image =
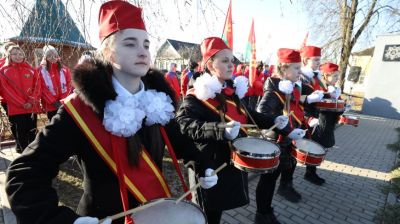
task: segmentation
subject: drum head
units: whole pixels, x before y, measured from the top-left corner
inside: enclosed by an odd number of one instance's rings
[[[303,151],[316,155],[322,155],[326,154],[325,149],[319,144],[311,140],[305,139],[300,139],[296,141],[295,147],[302,151]]]
[[[204,214],[200,208],[196,205],[190,202],[186,201],[181,201],[177,204],[175,204],[176,199],[164,199],[165,201],[158,203],[153,206],[144,209],[132,214],[132,218],[136,224],[206,224],[206,218]],[[151,204],[156,202],[154,201],[148,203]]]
[[[237,151],[244,152],[248,154],[261,155],[275,155],[275,154],[280,152],[279,147],[274,143],[263,139],[252,137],[243,137],[245,138],[240,138],[236,139],[233,143],[233,145]]]

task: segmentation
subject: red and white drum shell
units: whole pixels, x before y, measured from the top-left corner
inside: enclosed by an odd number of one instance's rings
[[[319,166],[322,162],[324,159],[326,154],[326,150],[319,144],[318,143],[308,139],[299,139],[294,142],[295,147],[296,148],[291,151],[292,156],[299,162],[303,164],[314,166]]]
[[[339,124],[343,124],[350,125],[357,127],[359,123],[359,118],[354,116],[342,115],[339,120]]]
[[[321,111],[326,111],[339,112],[343,112],[345,109],[345,102],[344,100],[326,99],[322,99],[322,101],[320,102],[315,103],[316,108],[320,110]]]
[[[263,139],[252,137],[245,137],[234,140],[233,144],[234,148],[231,153],[231,161],[235,167],[246,172],[263,173],[273,172],[277,168],[279,164],[280,149],[278,145],[272,142]]]

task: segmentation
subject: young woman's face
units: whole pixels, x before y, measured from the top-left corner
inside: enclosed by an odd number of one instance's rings
[[[232,51],[229,49],[225,49],[220,51],[216,54],[215,55],[213,60],[208,61],[207,66],[210,71],[211,75],[216,75],[221,82],[231,79],[233,74],[234,66],[233,61],[234,63],[234,59]]]
[[[25,55],[23,51],[19,49],[12,49],[10,52],[10,57],[11,61],[16,63],[20,63],[24,61]]]
[[[59,56],[57,52],[53,50],[51,51],[49,51],[46,56],[46,60],[50,62],[51,63],[55,63],[59,60]]]
[[[126,29],[115,34],[115,38],[113,46],[111,46],[111,54],[110,61],[114,69],[116,69],[125,74],[142,77],[145,76],[149,69],[151,60],[150,56],[149,47],[150,43],[147,32],[143,30],[137,29]]]
[[[320,61],[321,57],[310,57],[312,58],[308,58],[307,61],[307,66],[309,67],[314,71],[319,70],[320,65]]]
[[[301,63],[290,63],[287,68],[284,68],[283,71],[283,78],[289,80],[293,82],[293,83],[298,81],[300,79],[301,71]]]
[[[339,72],[335,72],[327,75],[324,75],[326,82],[329,85],[335,85],[336,83],[339,79]]]

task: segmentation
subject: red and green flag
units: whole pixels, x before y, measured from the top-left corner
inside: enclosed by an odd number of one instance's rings
[[[253,19],[247,44],[245,54],[245,60],[250,62],[249,67],[249,82],[250,86],[253,86],[253,82],[255,81],[256,73],[256,68],[257,64],[256,59],[256,43],[254,27],[254,19]]]
[[[300,50],[306,46],[308,38],[309,32],[307,32],[305,37],[300,47]]]
[[[230,47],[233,51],[233,37],[232,20],[232,10],[231,6],[232,4],[232,0],[231,0],[229,5],[227,13],[225,22],[223,31],[222,38],[229,48]]]

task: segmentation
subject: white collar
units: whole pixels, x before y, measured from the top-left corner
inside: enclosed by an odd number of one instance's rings
[[[308,78],[308,79],[312,79],[315,75],[314,73],[317,73],[318,79],[321,79],[321,74],[319,70],[312,70],[312,68],[308,67],[302,67],[301,70],[302,74]]]
[[[204,73],[199,77],[196,80],[193,85],[194,88],[194,92],[197,98],[201,100],[206,100],[215,98],[215,97],[217,93],[221,93],[222,89],[226,88],[227,87],[226,83],[222,84],[219,81],[217,77],[208,73]],[[244,97],[248,90],[248,80],[247,78],[243,76],[238,76],[240,77],[235,78],[233,86],[235,89],[235,94],[241,99]]]
[[[103,124],[106,130],[117,136],[129,137],[135,134],[141,128],[144,120],[147,127],[155,124],[166,125],[174,116],[174,109],[171,98],[163,92],[158,92],[152,89],[145,91],[144,83],[140,82],[140,89],[137,93],[132,94],[123,87],[115,77],[112,77],[113,85],[117,94],[118,94],[115,100],[107,100],[104,110]]]
[[[143,94],[145,90],[144,85],[144,84],[140,79],[139,90],[137,93],[133,94],[131,93],[124,87],[122,85],[119,81],[119,80],[114,77],[116,76],[112,76],[112,82],[115,90],[118,95],[122,97],[126,97],[135,96],[136,98],[140,98]]]

